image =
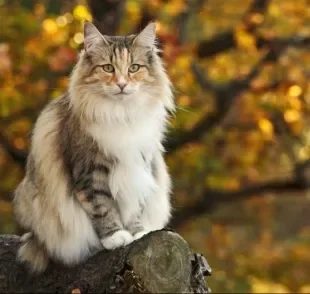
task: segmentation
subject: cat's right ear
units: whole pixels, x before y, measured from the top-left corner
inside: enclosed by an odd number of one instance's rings
[[[156,24],[155,22],[151,22],[136,36],[133,42],[135,44],[139,44],[139,45],[152,48],[154,46],[156,37]]]
[[[91,22],[85,22],[84,25],[84,47],[87,53],[88,52],[89,53],[90,52],[98,46],[98,45],[103,44],[108,46],[109,45],[107,40]]]

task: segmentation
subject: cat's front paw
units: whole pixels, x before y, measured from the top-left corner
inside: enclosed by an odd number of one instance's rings
[[[140,238],[149,233],[149,231],[139,231],[141,232],[137,232],[135,235],[134,233],[133,240],[141,239]]]
[[[24,234],[20,237],[20,241],[25,243],[26,242],[30,239],[32,238],[33,234],[32,232],[29,232]]]
[[[108,237],[101,239],[101,242],[104,248],[109,250],[124,246],[128,245],[129,244],[134,240],[132,234],[125,230],[119,230],[112,235]]]

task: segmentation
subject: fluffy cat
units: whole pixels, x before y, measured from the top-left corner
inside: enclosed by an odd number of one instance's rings
[[[21,238],[22,244],[17,255],[21,261],[29,264],[34,272],[44,271],[50,259],[57,260],[67,265],[77,264],[101,248],[112,249],[127,245],[150,231],[163,228],[169,220],[171,211],[170,200],[170,180],[163,156],[162,142],[167,124],[168,113],[174,110],[174,102],[170,82],[165,72],[155,44],[155,23],[150,23],[139,35],[119,36],[103,36],[92,23],[86,22],[84,26],[84,48],[79,55],[79,59],[71,75],[68,92],[58,99],[51,101],[40,114],[34,127],[25,176],[15,191],[14,200],[14,210],[18,223],[29,232]]]

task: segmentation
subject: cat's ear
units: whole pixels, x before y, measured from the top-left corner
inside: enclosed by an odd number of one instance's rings
[[[156,26],[155,22],[151,22],[136,36],[133,42],[135,44],[142,46],[148,47],[152,47],[155,45],[156,33]]]
[[[97,45],[103,44],[108,46],[109,45],[107,40],[91,22],[85,22],[84,25],[84,47],[86,51],[86,52],[90,52],[93,49],[97,47]]]

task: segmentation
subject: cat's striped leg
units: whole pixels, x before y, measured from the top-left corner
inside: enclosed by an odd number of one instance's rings
[[[126,229],[127,227],[128,231],[130,231],[133,236],[134,241],[135,240],[139,239],[143,236],[150,232],[150,230],[147,230],[142,224],[141,219],[141,215],[132,219],[131,219],[130,223],[126,225]]]
[[[105,249],[113,249],[124,246],[131,243],[134,240],[132,235],[129,231],[125,229],[121,221],[120,215],[115,202],[113,198],[108,195],[102,192],[98,191],[92,191],[91,193],[79,192],[77,195],[78,200],[91,217],[92,223],[101,241],[102,245]]]

